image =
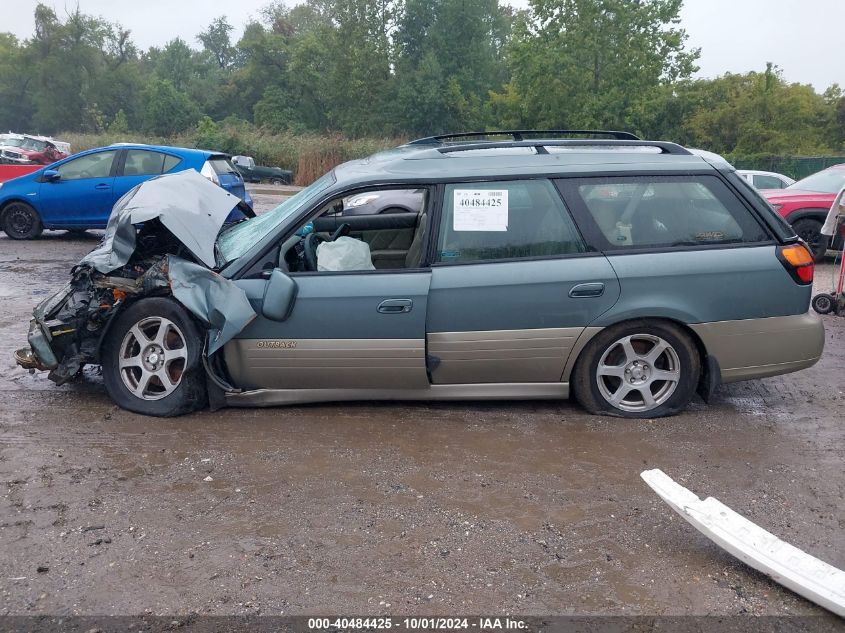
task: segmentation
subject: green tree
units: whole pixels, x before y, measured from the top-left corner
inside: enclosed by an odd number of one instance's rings
[[[405,0],[395,33],[397,98],[395,117],[403,130],[416,134],[427,134],[463,128],[472,129],[484,127],[485,105],[489,92],[503,83],[507,77],[504,50],[512,19],[511,9],[499,6],[498,0]]]
[[[157,135],[172,135],[185,130],[192,126],[199,119],[199,108],[188,96],[176,89],[170,81],[154,77],[146,87],[141,96],[143,104],[143,117],[142,122],[144,131]]]
[[[682,0],[531,0],[529,10],[520,14],[515,24],[509,51],[512,79],[504,93],[495,99],[502,117],[536,127],[613,128],[631,127],[646,103],[661,86],[689,76],[694,70],[699,50],[685,51],[685,31],[677,27]]]
[[[197,35],[197,40],[203,45],[204,49],[214,60],[221,69],[229,69],[234,65],[236,58],[236,50],[231,44],[230,35],[233,29],[224,15],[214,19],[208,27]]]

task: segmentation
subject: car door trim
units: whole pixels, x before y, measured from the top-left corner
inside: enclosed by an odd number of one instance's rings
[[[553,382],[558,381],[565,363],[583,327],[567,327],[511,330],[442,332],[434,332],[427,334],[428,355],[438,359],[437,369],[432,373],[432,382],[436,384],[470,384],[501,381],[503,362],[507,365],[507,376],[519,377],[511,382]]]
[[[226,405],[237,407],[265,407],[327,402],[361,401],[380,400],[414,401],[493,400],[548,400],[569,398],[569,383],[489,383],[487,384],[464,384],[430,385],[423,388],[347,389],[262,389],[226,394]]]
[[[224,351],[227,367],[236,384],[249,388],[259,385],[272,389],[307,389],[309,385],[324,383],[327,376],[342,389],[367,388],[374,384],[382,384],[389,388],[424,388],[428,386],[427,374],[419,369],[425,364],[425,341],[420,339],[289,339],[268,338],[264,339],[235,339],[226,344]]]

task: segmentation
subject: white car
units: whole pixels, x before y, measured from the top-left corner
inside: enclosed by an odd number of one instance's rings
[[[0,134],[0,163],[14,163],[27,162],[23,154],[19,150],[24,140],[24,136],[19,134],[10,133],[6,134]]]
[[[754,170],[737,170],[737,173],[751,184],[758,189],[782,189],[787,187],[795,182],[795,180],[785,175],[773,172]]]

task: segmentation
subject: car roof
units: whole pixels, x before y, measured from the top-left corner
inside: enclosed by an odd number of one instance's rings
[[[118,142],[105,147],[94,148],[100,150],[111,148],[122,149],[136,149],[158,151],[169,152],[180,155],[191,155],[208,157],[215,156],[227,156],[224,152],[215,151],[193,148],[188,148],[172,146],[137,143],[125,142]]]
[[[673,143],[642,140],[626,132],[575,131],[575,133],[619,135],[611,138],[561,138],[558,130],[549,135],[542,131],[505,132],[473,133],[421,139],[365,158],[344,163],[335,169],[336,186],[405,180],[430,181],[549,175],[594,175],[598,172],[663,171],[713,170],[717,168],[732,168],[721,156],[701,150],[689,150]],[[488,140],[490,136],[512,135],[511,141]],[[538,134],[541,138],[525,139],[526,134]]]
[[[779,177],[789,178],[789,177],[777,172],[766,171],[762,170],[738,169],[737,172],[741,174],[756,175],[765,175]]]

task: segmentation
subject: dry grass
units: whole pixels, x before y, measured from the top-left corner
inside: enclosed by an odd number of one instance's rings
[[[367,156],[381,150],[397,146],[406,141],[401,138],[369,138],[349,139],[344,137],[312,134],[273,134],[251,126],[242,125],[238,126],[217,126],[202,133],[194,130],[168,138],[151,136],[135,133],[106,133],[90,134],[70,133],[60,134],[55,137],[71,143],[74,152],[119,142],[147,143],[184,147],[209,149],[235,155],[239,154],[253,156],[258,164],[277,166],[294,171],[295,184],[307,185],[340,163]]]

